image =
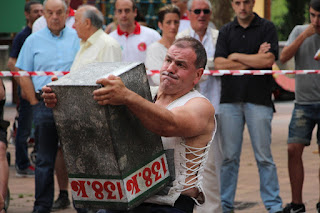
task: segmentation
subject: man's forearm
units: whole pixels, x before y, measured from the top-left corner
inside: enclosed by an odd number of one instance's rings
[[[17,71],[20,70],[16,67],[15,66],[17,59],[12,57],[9,57],[8,64],[7,62],[7,67],[8,67],[10,71]]]
[[[291,59],[296,53],[306,38],[307,38],[315,34],[315,29],[313,25],[314,24],[309,24],[309,26],[301,33],[296,38],[289,46],[284,47],[280,56],[280,59],[281,63],[284,63]]]
[[[159,135],[164,136],[170,136],[177,132],[171,132],[179,129],[173,121],[173,115],[170,111],[163,107],[150,102],[135,93],[132,92],[128,98],[127,107],[142,121],[143,125],[153,132]]]
[[[221,57],[216,57],[214,61],[214,68],[220,70],[245,70],[249,68],[248,66],[239,62],[228,59]]]
[[[281,63],[285,63],[293,57],[296,53],[301,45],[304,41],[306,37],[305,37],[303,33],[301,33],[289,46],[285,46],[282,51],[280,57],[280,61]]]
[[[30,77],[20,77],[19,81],[21,88],[26,96],[25,98],[29,101],[31,105],[34,105],[38,103],[38,101],[36,97],[35,96],[35,92],[34,87],[32,81]]]
[[[268,53],[247,54],[239,53],[234,53],[229,56],[228,59],[244,64],[251,68],[258,69],[270,67],[272,67],[273,64],[275,60],[275,56],[270,52],[266,52]]]

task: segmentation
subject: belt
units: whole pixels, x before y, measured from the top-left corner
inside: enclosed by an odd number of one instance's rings
[[[42,95],[43,94],[42,90],[39,90],[35,92],[35,97],[36,97],[38,101],[42,101],[43,100]]]
[[[178,198],[174,204],[174,207],[183,211],[187,213],[192,213],[193,211],[193,210],[195,203],[194,199],[188,196],[180,194],[179,198]]]
[[[179,212],[189,213],[193,213],[195,202],[191,197],[184,195],[180,195],[179,197],[174,204],[174,206],[162,205],[151,203],[143,203],[139,206],[128,212],[132,213],[151,212],[171,212],[171,211],[165,211],[166,210],[161,208],[161,207],[165,207],[168,209],[169,209],[173,208],[181,210]],[[115,211],[115,213],[124,213],[121,211]],[[155,209],[158,209],[158,211],[155,211]],[[172,211],[173,212],[178,212],[173,210]],[[162,210],[162,211],[159,210],[163,209]],[[128,211],[123,211],[126,212]]]

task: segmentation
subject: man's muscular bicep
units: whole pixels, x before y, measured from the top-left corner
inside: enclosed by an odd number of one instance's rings
[[[173,113],[175,121],[177,122],[179,136],[186,137],[193,137],[204,134],[207,130],[208,126],[214,127],[214,116],[215,112],[214,108],[211,103],[207,100],[203,98],[194,98],[186,103],[186,104],[180,107],[174,108],[171,112]]]

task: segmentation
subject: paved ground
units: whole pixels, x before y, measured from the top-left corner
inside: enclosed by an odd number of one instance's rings
[[[252,213],[262,213],[266,212],[260,198],[259,189],[259,178],[257,169],[252,150],[248,136],[247,130],[245,130],[244,141],[240,166],[240,172],[236,197],[236,201],[240,203],[239,208],[249,206],[245,203],[253,204],[250,208],[246,208],[242,210],[238,210],[235,212]],[[273,156],[277,166],[281,192],[281,196],[283,200],[284,204],[290,202],[290,188],[287,167],[287,158],[286,143],[288,126],[293,106],[293,102],[287,102],[283,103],[276,103],[276,107],[277,113],[274,113],[272,138],[273,140],[272,144]],[[11,197],[10,206],[8,212],[11,213],[26,213],[31,212],[34,200],[34,178],[19,178],[15,176],[14,161],[15,150],[13,145],[9,145],[8,151],[10,152],[12,157],[10,169],[10,180],[9,184],[11,192]],[[318,191],[319,187],[317,179],[319,159],[315,151],[317,147],[315,143],[315,137],[313,137],[312,145],[305,149],[304,156],[305,167],[304,200],[307,208],[307,212],[316,212],[315,208],[318,198]],[[5,118],[12,122],[15,115],[15,110],[14,106],[7,106],[5,110]],[[76,212],[74,209],[70,208],[59,212],[64,213],[72,213]]]

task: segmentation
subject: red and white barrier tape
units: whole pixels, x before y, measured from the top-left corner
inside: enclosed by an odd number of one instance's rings
[[[51,76],[55,75],[57,76],[61,76],[65,75],[69,73],[69,71],[36,71],[31,72],[25,71],[18,71],[20,72],[12,71],[0,71],[0,76],[6,77],[15,76],[13,77],[26,76]]]
[[[229,75],[264,75],[283,74],[320,74],[320,70],[205,70],[204,73],[204,75],[218,76]],[[148,70],[147,73],[148,75],[152,75],[159,74],[159,71],[157,70]]]
[[[229,75],[234,75],[238,76],[245,75],[263,75],[284,74],[320,74],[320,70],[204,70],[204,75],[218,76]],[[65,75],[69,73],[68,71],[35,71],[31,72],[23,71],[16,72],[10,71],[0,71],[0,77],[8,77],[15,76],[13,77],[24,76],[53,76],[51,75],[61,76]],[[147,74],[150,76],[155,75],[160,73],[159,70],[147,70]]]

